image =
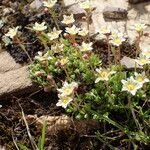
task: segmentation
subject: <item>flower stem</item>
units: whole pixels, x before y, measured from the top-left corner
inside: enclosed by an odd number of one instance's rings
[[[58,30],[61,29],[59,27],[57,18],[54,13],[55,13],[54,10],[51,10],[50,12],[54,21],[55,24]]]
[[[66,67],[64,66],[63,68],[67,77],[67,80],[70,81],[70,78]]]
[[[90,18],[91,14],[88,10],[86,16],[87,25],[87,29],[88,31],[87,38],[90,43]]]
[[[110,46],[111,46],[109,42],[109,36],[107,36],[106,43],[107,41],[108,51],[108,62],[110,66],[111,61],[110,60],[110,50],[111,50]]]
[[[28,57],[31,63],[33,63],[33,62],[30,56],[25,48],[25,47],[22,43],[21,45],[21,41],[16,37],[17,42],[21,48],[26,54]]]
[[[128,104],[130,109],[135,123],[137,127],[141,132],[142,130],[142,126],[141,128],[140,124],[137,119],[135,114],[134,109],[131,102],[131,96],[129,96],[128,99]]]

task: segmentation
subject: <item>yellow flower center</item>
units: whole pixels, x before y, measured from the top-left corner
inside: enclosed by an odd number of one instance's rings
[[[137,25],[135,29],[137,31],[142,31],[143,30],[141,25]]]
[[[121,40],[118,38],[114,40],[113,43],[120,44],[121,44]]]
[[[107,71],[103,71],[98,74],[103,78],[108,77],[109,76],[109,72]]]
[[[69,59],[63,58],[65,59],[61,59],[60,62],[62,66],[66,64],[67,64],[68,60]]]
[[[145,79],[141,76],[137,76],[136,79],[138,82],[141,82]]]
[[[73,89],[69,87],[70,88],[65,88],[64,92],[62,92],[66,95],[68,95],[72,94],[73,90]]]
[[[66,104],[68,103],[68,97],[64,97],[63,99],[63,103]]]
[[[133,83],[128,83],[127,85],[127,89],[130,91],[134,90],[135,88],[135,84]]]
[[[142,64],[146,64],[147,63],[147,59],[143,59],[145,58],[141,59],[140,60],[141,65]]]

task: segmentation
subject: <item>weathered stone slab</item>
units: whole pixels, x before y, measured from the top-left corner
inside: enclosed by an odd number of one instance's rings
[[[4,96],[8,97],[11,95],[9,94],[16,95],[19,93],[19,95],[35,91],[36,89],[37,91],[37,87],[34,86],[29,78],[28,66],[24,66],[24,67],[9,71],[8,71],[4,73],[0,73],[0,97],[6,97]]]
[[[23,67],[21,65],[16,63],[13,59],[6,51],[2,51],[0,54],[0,73],[5,73],[5,72],[20,68]]]
[[[130,3],[134,4],[144,2],[146,2],[150,1],[150,0],[129,0]]]
[[[129,69],[132,68],[132,69],[136,67],[135,66],[138,68],[142,68],[142,66],[141,66],[137,64],[136,65],[135,59],[133,59],[129,57],[124,56],[121,60],[120,62],[121,64],[122,65]]]
[[[82,19],[83,16],[85,16],[85,12],[86,13],[84,9],[80,8],[79,4],[73,4],[75,5],[71,5],[68,9],[68,13],[69,11],[70,13],[75,15],[73,16],[77,19]]]
[[[5,96],[8,97],[12,94],[13,95],[17,95],[17,94],[21,95],[22,94],[36,91],[38,88],[33,85],[29,77],[28,66],[23,66],[19,64],[17,64],[9,54],[5,51],[1,51],[0,54],[0,98]]]
[[[126,19],[127,17],[128,12],[127,11],[126,9],[115,7],[106,6],[103,11],[103,14],[104,18],[111,19]]]
[[[69,129],[74,127],[78,133],[84,135],[82,134],[87,134],[88,130],[93,128],[94,129],[100,129],[101,127],[99,123],[99,122],[92,120],[76,120],[64,115],[62,116],[44,116],[38,117],[35,115],[30,115],[26,116],[26,119],[28,123],[32,123],[35,122],[36,126],[39,131],[41,131],[41,130],[43,126],[45,121],[47,122],[47,135],[54,135],[59,131]]]

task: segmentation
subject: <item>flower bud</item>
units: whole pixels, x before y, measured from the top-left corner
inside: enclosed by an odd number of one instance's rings
[[[75,47],[78,47],[79,46],[78,43],[73,43],[74,48]]]
[[[44,8],[44,13],[48,13],[49,9],[48,11],[48,8]]]
[[[86,60],[89,59],[89,55],[87,54],[85,54],[81,57]]]
[[[47,81],[51,81],[50,82],[53,80],[53,76],[51,75],[47,75]]]
[[[149,36],[149,32],[148,34],[147,32],[143,34],[146,38],[147,37]]]
[[[36,76],[40,77],[45,75],[45,72],[41,71],[37,71],[36,73],[35,71],[35,76]]]
[[[45,88],[44,86],[44,91],[46,92],[50,92],[51,91],[51,87],[50,86],[46,86]]]

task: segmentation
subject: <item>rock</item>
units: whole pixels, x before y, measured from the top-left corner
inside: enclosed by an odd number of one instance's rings
[[[5,73],[0,73],[0,97],[9,97],[11,95],[17,95],[21,96],[23,94],[30,93],[36,91],[38,88],[34,85],[32,83],[30,79],[29,78],[28,66],[24,66],[24,67],[17,69],[9,71],[8,71]]]
[[[23,66],[16,63],[15,62],[11,56],[5,51],[1,51],[3,52],[0,52],[0,87],[0,97],[10,97],[11,93],[13,95],[21,95],[21,94],[33,92],[37,90],[38,88],[34,85],[32,83],[29,77],[28,66]]]
[[[35,0],[30,4],[30,8],[33,9],[37,10],[43,6],[43,4],[41,0]]]
[[[127,18],[127,14],[128,14],[127,10],[122,8],[112,7],[106,6],[103,11],[103,14],[104,18],[111,19],[126,19]]]
[[[81,8],[80,8],[79,4],[73,4],[75,5],[71,5],[68,9],[68,13],[69,12],[72,14],[74,14],[74,17],[77,19],[82,19],[83,16],[85,16],[85,10]]]
[[[134,4],[142,2],[146,2],[150,1],[150,0],[129,0],[129,3]]]
[[[120,62],[121,64],[122,65],[129,69],[131,68],[135,68],[135,64],[136,66],[138,68],[143,68],[137,64],[138,65],[136,65],[135,60],[129,57],[124,56],[121,60]]]
[[[0,64],[0,73],[2,74],[12,70],[13,70],[23,67],[19,64],[15,63],[15,62],[11,56],[5,51],[3,51],[1,52],[0,50],[0,61],[1,59]]]
[[[6,150],[6,148],[0,145],[0,150]]]
[[[28,123],[32,123],[35,122],[35,124],[38,130],[41,131],[42,128],[45,121],[47,121],[47,135],[54,135],[58,132],[62,130],[64,130],[69,129],[73,127],[78,133],[84,135],[82,134],[87,134],[88,130],[92,128],[95,129],[100,129],[101,127],[97,121],[91,120],[76,120],[64,115],[62,116],[44,116],[38,117],[35,115],[30,115],[26,116],[26,119]]]

